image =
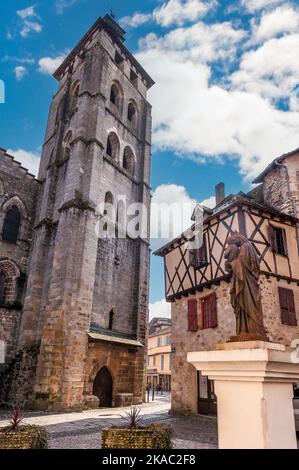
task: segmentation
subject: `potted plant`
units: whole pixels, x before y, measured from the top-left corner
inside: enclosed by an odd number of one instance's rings
[[[141,410],[136,407],[132,407],[130,411],[126,412],[127,424],[124,426],[115,426],[102,430],[102,449],[172,449],[172,429],[170,425],[166,424],[153,424],[145,426],[142,426],[142,417],[140,414]]]
[[[22,409],[18,406],[14,406],[11,413],[9,426],[0,429],[0,449],[44,449],[48,448],[48,436],[46,431],[42,427],[29,425],[21,425],[24,418],[22,414]]]

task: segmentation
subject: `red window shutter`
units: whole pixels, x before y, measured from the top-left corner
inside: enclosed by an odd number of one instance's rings
[[[297,326],[297,322],[295,305],[294,298],[294,294],[293,290],[289,289],[286,289],[287,293],[288,303],[289,323],[289,325],[296,326]]]
[[[269,240],[272,251],[277,252],[277,246],[276,237],[275,228],[271,225],[269,225],[268,228]]]
[[[218,322],[217,313],[217,303],[216,294],[214,293],[210,295],[210,299],[211,317],[211,323],[212,321],[211,327],[213,328],[217,327]]]
[[[291,316],[290,310],[293,310],[293,317],[295,314],[295,319],[296,319],[294,296],[293,292],[289,289],[284,289],[283,287],[279,287],[278,289],[279,297],[280,308],[281,318],[281,322],[285,325],[292,325],[291,321],[295,321],[289,317]]]
[[[216,294],[214,293],[202,299],[202,328],[204,329],[217,327],[217,303]]]
[[[286,231],[285,229],[282,229],[283,246],[284,255],[287,256],[288,254],[287,242]]]
[[[197,309],[197,300],[195,299],[191,299],[193,300],[188,300],[188,331],[193,331],[193,332],[198,330],[198,326]]]

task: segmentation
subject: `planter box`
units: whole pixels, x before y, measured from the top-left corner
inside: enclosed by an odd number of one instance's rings
[[[44,449],[48,447],[47,435],[46,431],[42,428],[37,426],[20,426],[17,431],[0,431],[0,449]]]
[[[151,449],[172,448],[172,444],[171,440],[172,436],[172,428],[168,425],[163,424],[159,425],[152,425],[137,429],[119,428],[113,427],[104,429],[102,432],[102,449]]]

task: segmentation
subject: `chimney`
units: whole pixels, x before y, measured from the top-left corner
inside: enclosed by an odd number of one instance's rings
[[[216,206],[218,206],[224,200],[225,196],[225,186],[223,182],[218,183],[215,188]]]

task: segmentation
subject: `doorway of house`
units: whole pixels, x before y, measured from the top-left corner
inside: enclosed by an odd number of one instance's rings
[[[99,398],[99,407],[112,407],[112,398],[113,382],[111,374],[107,367],[103,367],[98,373],[95,378],[93,386],[93,394]]]
[[[197,375],[198,397],[198,413],[201,414],[212,415],[217,415],[217,400],[214,391],[214,386],[213,382],[208,379],[207,377],[202,375],[200,371],[197,371]]]

